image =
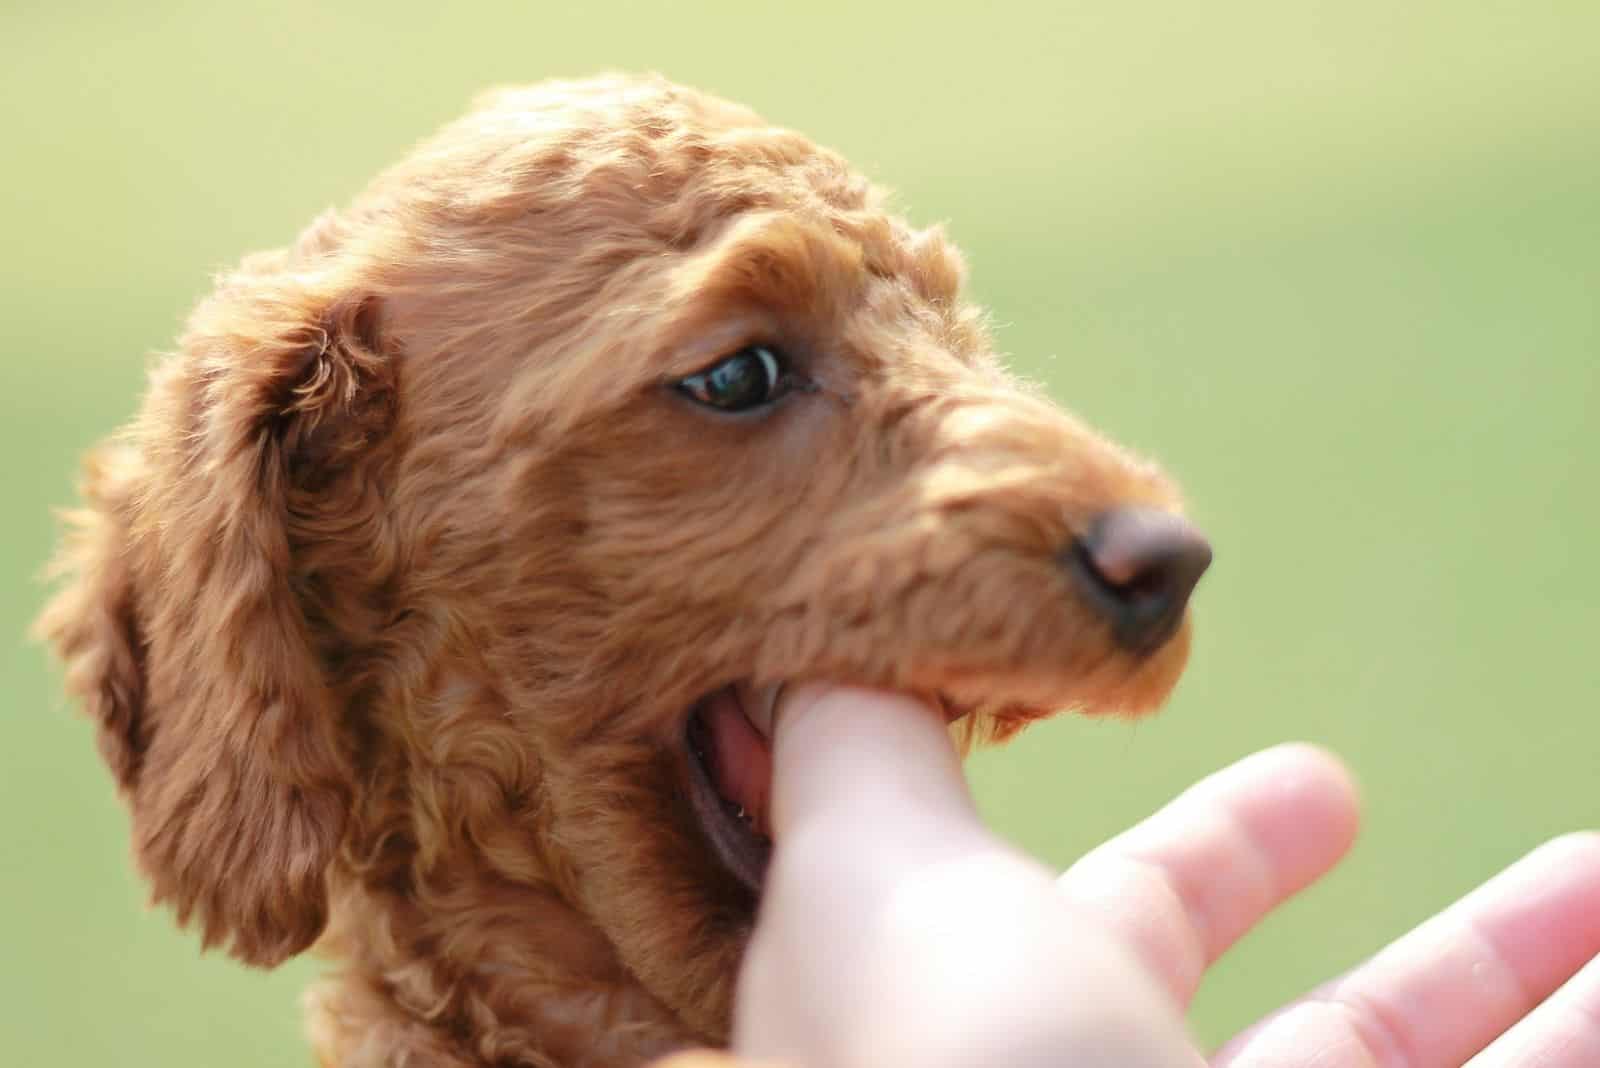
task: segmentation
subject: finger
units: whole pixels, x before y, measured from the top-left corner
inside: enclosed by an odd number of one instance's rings
[[[979,823],[953,742],[938,710],[908,695],[810,681],[784,688],[775,701],[771,823],[780,842],[800,820],[827,819],[840,828],[891,824],[906,830],[920,828],[977,829]]]
[[[1547,843],[1359,967],[1246,1032],[1217,1055],[1217,1068],[1253,1068],[1304,1063],[1306,1049],[1326,1050],[1326,1068],[1405,1066],[1409,1068],[1453,1068],[1462,1064],[1546,998],[1600,950],[1600,833],[1573,834]],[[1579,985],[1579,1005],[1588,996]]]
[[[1350,848],[1358,822],[1358,803],[1352,779],[1334,757],[1310,745],[1279,746],[1253,755],[1197,784],[1149,819],[1086,855],[1062,876],[1058,886],[1075,903],[1097,911],[1166,986],[1181,1005],[1190,1000],[1206,967],[1272,909],[1323,874]]]
[[[1595,956],[1582,970],[1532,1013],[1514,1026],[1488,1049],[1470,1062],[1468,1068],[1592,1068],[1600,1063],[1600,956]]]

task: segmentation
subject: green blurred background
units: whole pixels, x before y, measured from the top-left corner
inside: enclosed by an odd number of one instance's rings
[[[1054,721],[972,764],[985,810],[1026,847],[1061,865],[1203,774],[1270,742],[1309,738],[1343,753],[1365,786],[1368,827],[1347,865],[1228,957],[1200,996],[1194,1025],[1208,1042],[1363,955],[1554,833],[1600,821],[1600,95],[1600,4],[1555,2],[982,3],[938,14],[929,3],[458,5],[146,3],[113,5],[11,1],[0,10],[1,222],[8,254],[0,258],[0,461],[8,503],[0,551],[0,647],[6,703],[0,727],[0,1047],[11,1064],[242,1065],[305,1064],[295,997],[316,966],[302,961],[268,976],[207,956],[144,903],[126,858],[126,827],[85,725],[67,710],[43,653],[24,638],[52,534],[49,507],[69,503],[77,455],[132,411],[148,355],[167,346],[211,273],[250,250],[280,244],[490,85],[612,68],[651,69],[746,102],[840,150],[886,184],[917,222],[945,221],[970,256],[975,293],[994,309],[1001,345],[1068,405],[1176,472],[1219,553],[1199,595],[1194,665],[1166,714],[1140,725]]]

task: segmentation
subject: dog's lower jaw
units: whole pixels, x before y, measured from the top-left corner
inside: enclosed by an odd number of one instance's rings
[[[490,889],[491,876],[474,893],[461,895],[478,922],[472,928],[449,921],[428,926],[457,931],[476,930],[476,941],[444,948],[425,939],[419,947],[401,944],[395,933],[419,922],[412,901],[348,886],[337,896],[330,928],[317,949],[339,962],[339,971],[310,988],[305,997],[307,1031],[322,1068],[390,1068],[395,1065],[424,1064],[446,1068],[556,1064],[600,1068],[636,1068],[677,1050],[714,1044],[718,1037],[694,1032],[621,966],[607,940],[583,915],[551,894],[524,887]]]

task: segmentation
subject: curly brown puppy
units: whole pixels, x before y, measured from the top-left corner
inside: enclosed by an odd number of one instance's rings
[[[839,157],[734,105],[653,79],[609,78],[495,93],[285,250],[250,256],[196,309],[176,352],[157,367],[137,420],[89,459],[84,498],[59,562],[64,584],[42,618],[130,807],[136,858],[159,900],[244,962],[268,967],[316,944],[340,969],[310,997],[312,1035],[324,1065],[625,1065],[725,1038],[735,974],[763,877],[767,748],[739,705],[754,687],[811,676],[910,690],[940,701],[967,736],[1001,736],[1059,708],[1137,714],[1166,696],[1188,655],[1185,601],[1210,552],[1180,518],[1170,482],[1007,376],[961,287],[962,263],[938,231],[909,229]]]

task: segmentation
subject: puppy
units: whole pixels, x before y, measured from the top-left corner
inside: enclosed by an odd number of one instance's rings
[[[1177,680],[1190,646],[1185,602],[1211,551],[1181,518],[1170,482],[1006,374],[962,289],[962,262],[939,231],[910,229],[840,157],[739,107],[656,79],[606,78],[494,93],[284,250],[249,256],[197,308],[130,426],[93,454],[59,559],[60,589],[41,618],[129,807],[137,865],[180,922],[248,964],[270,967],[314,945],[339,967],[309,998],[311,1035],[324,1066],[628,1065],[726,1039],[732,990],[766,866],[767,741],[743,713],[751,694],[785,679],[824,678],[914,692],[941,703],[964,740],[1004,737],[1059,708],[1134,715],[1158,704]]]

